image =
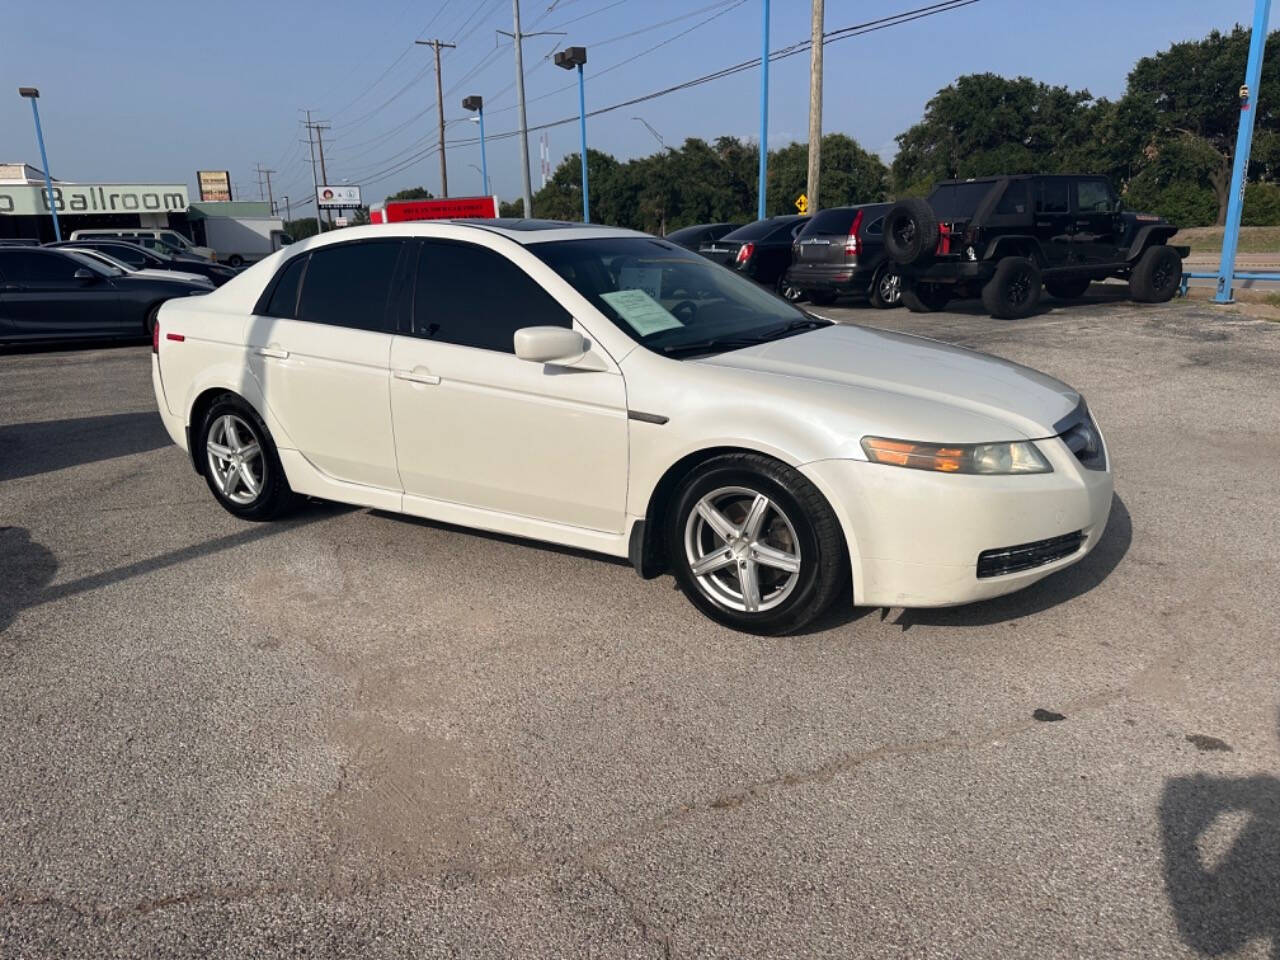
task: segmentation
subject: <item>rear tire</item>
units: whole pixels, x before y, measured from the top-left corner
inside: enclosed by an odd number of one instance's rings
[[[1181,256],[1171,247],[1164,245],[1154,245],[1145,250],[1132,270],[1129,283],[1131,299],[1139,302],[1158,303],[1167,302],[1177,293],[1181,282],[1183,268]]]
[[[891,264],[885,264],[877,272],[872,282],[869,293],[869,304],[876,309],[889,309],[898,307],[902,303],[903,286],[901,276]]]
[[[233,255],[228,260],[228,265],[237,269],[243,266],[244,261],[242,257],[238,255]]]
[[[790,303],[797,303],[802,302],[805,298],[805,292],[798,286],[793,283],[789,283],[784,277],[779,277],[776,287],[777,294]]]
[[[796,470],[760,454],[736,453],[719,456],[697,467],[677,488],[666,521],[667,548],[676,580],[690,601],[708,617],[735,630],[775,636],[800,630],[828,609],[847,581],[848,555],[837,519],[821,493]]]
[[[1034,312],[1041,296],[1042,282],[1039,269],[1033,261],[1024,257],[1006,257],[998,263],[994,274],[982,289],[982,302],[990,316],[1002,319],[1018,319],[1026,317]]]
[[[951,291],[947,285],[911,282],[903,278],[900,288],[900,300],[911,313],[931,313],[943,310],[951,300]]]
[[[940,230],[937,216],[927,201],[918,197],[911,197],[896,203],[885,216],[883,236],[885,248],[891,260],[902,265],[920,264],[933,257],[938,244]]]
[[[836,300],[837,296],[834,292],[828,291],[806,291],[806,296],[809,302],[815,305],[822,306],[832,305]]]
[[[1092,278],[1053,278],[1045,279],[1044,284],[1045,290],[1057,299],[1070,300],[1078,299],[1084,295],[1092,284]]]
[[[240,397],[229,393],[216,400],[208,410],[197,434],[197,456],[201,457],[204,476],[214,497],[229,512],[242,519],[260,521],[275,519],[293,507],[298,499],[289,486],[273,442],[265,424],[252,407]]]

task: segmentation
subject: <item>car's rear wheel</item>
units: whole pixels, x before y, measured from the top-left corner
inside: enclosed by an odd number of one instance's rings
[[[902,301],[902,277],[890,264],[884,264],[876,274],[871,286],[869,294],[869,302],[875,309],[889,309],[899,306]]]
[[[1165,245],[1155,245],[1145,250],[1132,270],[1129,283],[1131,297],[1134,301],[1157,303],[1168,301],[1175,295],[1181,283],[1183,267],[1182,258],[1175,249]]]
[[[820,306],[825,306],[833,304],[836,300],[837,296],[834,292],[828,291],[823,291],[811,290],[804,293],[810,303]]]
[[[1033,313],[1039,303],[1042,287],[1042,281],[1039,269],[1033,261],[1024,257],[1006,257],[999,262],[993,275],[982,289],[982,301],[985,308],[992,317],[1003,319],[1017,319],[1026,317]]]
[[[746,453],[721,455],[705,463],[686,478],[676,492],[667,520],[667,546],[677,580],[687,597],[709,618],[739,630],[772,635],[796,632],[822,613],[842,590],[849,563],[838,521],[820,492],[799,473],[770,457]]]
[[[900,284],[900,300],[912,313],[930,313],[943,310],[951,299],[951,290],[944,284],[910,282],[903,280]]]
[[[228,394],[211,404],[198,434],[205,478],[216,499],[228,511],[243,519],[260,521],[274,519],[294,505],[296,499],[288,484],[275,447],[264,423],[251,406],[235,395]]]
[[[779,295],[791,303],[797,303],[805,300],[805,292],[802,288],[795,284],[787,281],[784,277],[780,277],[777,283],[776,289]]]
[[[1069,300],[1081,298],[1091,285],[1092,279],[1087,277],[1079,278],[1069,278],[1049,278],[1044,280],[1044,286],[1047,292],[1056,298]]]
[[[242,257],[238,255],[232,255],[228,260],[228,265],[234,268],[240,268],[245,263]]]

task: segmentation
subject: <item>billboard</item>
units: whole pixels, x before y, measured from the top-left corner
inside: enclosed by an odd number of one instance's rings
[[[498,200],[496,196],[480,196],[404,201],[390,201],[370,212],[372,223],[441,219],[470,218],[494,218],[498,216]]]
[[[355,208],[362,205],[360,187],[352,185],[322,185],[317,188],[317,203],[320,208],[325,209]]]
[[[183,212],[188,209],[188,189],[186,184],[77,184],[57,181],[53,188],[53,205],[60,214],[93,213],[158,213]],[[49,199],[44,185],[28,185],[0,186],[0,215],[47,215],[50,211]]]
[[[232,200],[231,185],[229,171],[197,171],[197,178],[200,201],[213,202],[228,202]]]

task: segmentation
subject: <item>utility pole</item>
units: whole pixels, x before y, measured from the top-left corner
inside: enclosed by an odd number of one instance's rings
[[[806,189],[807,209],[810,214],[817,213],[819,206],[822,124],[823,75],[824,0],[812,0],[812,24],[809,131],[807,183]]]
[[[445,156],[445,122],[443,114],[443,103],[440,52],[441,48],[456,48],[455,44],[445,43],[438,39],[428,41],[416,40],[415,44],[430,46],[434,49],[437,102],[437,108],[439,131],[439,145],[441,176],[441,196],[448,198],[446,154]]]
[[[327,185],[328,181],[324,158],[322,134],[323,130],[331,128],[329,123],[320,121],[314,123],[308,122],[308,126],[315,130],[317,150],[319,157],[321,184]],[[333,217],[331,209],[327,218],[332,229],[333,223]],[[319,199],[317,186],[317,216],[319,212]]]
[[[286,222],[290,221],[292,220],[290,199],[288,195],[283,195],[282,198],[286,205]]]
[[[308,143],[310,151],[313,177],[313,201],[315,205],[315,216],[318,234],[323,232],[323,227],[319,203],[319,184],[316,173],[315,145],[311,135],[314,126],[311,120],[311,110],[305,110],[307,119],[305,123],[308,133]]]
[[[532,189],[530,175],[527,137],[528,131],[525,104],[525,93],[522,54],[522,41],[525,37],[556,33],[563,36],[563,32],[549,31],[525,34],[521,32],[519,0],[513,0],[514,32],[496,31],[502,35],[512,37],[514,43],[519,121],[524,215],[528,219],[532,213]]]
[[[263,179],[265,175],[266,189],[266,199],[269,204],[269,208],[274,215],[275,209],[271,188],[270,179],[271,174],[277,172],[275,170],[263,168],[260,163],[254,164],[258,174],[258,180],[260,200],[263,200]]]

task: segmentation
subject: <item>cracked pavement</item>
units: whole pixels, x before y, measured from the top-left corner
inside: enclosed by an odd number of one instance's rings
[[[1055,304],[1024,322],[993,321],[967,306],[929,317],[843,305],[821,312],[971,346],[1041,368],[1086,394],[1115,457],[1117,498],[1104,542],[1080,565],[1009,598],[952,610],[837,610],[815,631],[784,639],[735,635],[699,617],[665,578],[644,583],[622,562],[370,511],[316,503],[280,525],[241,524],[220,509],[154,417],[146,346],[0,353],[0,859],[0,957],[1198,957],[1280,957],[1280,495],[1280,327],[1194,302],[1135,308],[1099,287],[1085,304]]]

